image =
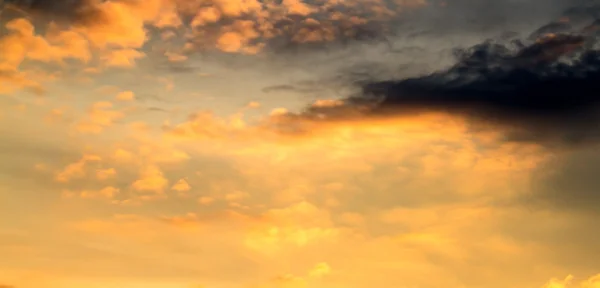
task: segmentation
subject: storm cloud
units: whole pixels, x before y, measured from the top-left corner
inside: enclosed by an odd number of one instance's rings
[[[553,22],[530,33],[529,39],[515,39],[511,41],[489,40],[465,49],[455,49],[456,62],[449,68],[426,75],[396,79],[373,80],[377,78],[353,79],[360,92],[345,99],[344,111],[349,111],[353,107],[369,107],[361,111],[361,117],[372,117],[396,115],[411,115],[416,113],[439,112],[460,116],[507,131],[507,140],[532,142],[551,145],[558,144],[579,144],[597,140],[600,135],[600,97],[597,92],[597,84],[600,79],[600,51],[597,46],[597,23],[593,20],[585,25],[570,25],[566,17],[558,22]],[[328,110],[309,108],[304,115],[332,115],[334,109],[337,116],[328,118],[339,118],[339,106]]]

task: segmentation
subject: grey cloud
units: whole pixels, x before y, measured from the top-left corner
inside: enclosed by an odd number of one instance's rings
[[[94,9],[94,0],[55,0],[51,1],[43,0],[3,0],[3,2],[0,1],[0,5],[11,5],[19,9],[35,16],[50,20],[62,22],[65,21],[77,23],[88,23],[91,21],[96,21],[101,19],[103,15],[98,10]]]

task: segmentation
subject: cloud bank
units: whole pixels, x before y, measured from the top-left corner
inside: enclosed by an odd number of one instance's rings
[[[571,19],[566,16],[531,33],[530,40],[514,39],[510,41],[489,40],[466,49],[458,48],[454,51],[456,62],[450,68],[422,76],[377,80],[378,75],[365,79],[351,79],[360,91],[334,105],[313,105],[300,114],[288,116],[318,121],[386,117],[406,117],[425,113],[443,113],[465,118],[477,126],[503,130],[507,141],[524,141],[547,145],[564,145],[579,144],[598,140],[600,120],[598,115],[600,100],[595,90],[600,74],[600,51],[597,44],[597,31],[600,27],[594,20],[578,26],[576,21],[583,16],[571,14]],[[369,76],[368,71],[359,77]]]

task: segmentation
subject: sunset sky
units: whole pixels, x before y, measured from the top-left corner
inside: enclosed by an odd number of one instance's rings
[[[600,1],[532,0],[313,0],[138,0],[76,1],[0,0],[0,288],[9,288],[397,288],[600,288],[600,148],[594,136],[580,141],[561,141],[575,131],[599,136],[596,118],[585,118],[588,125],[575,125],[561,115],[534,114],[531,109],[504,108],[486,119],[477,105],[461,109],[462,98],[405,98],[407,79],[447,70],[458,61],[453,49],[468,48],[489,39],[524,39],[526,45],[544,42],[526,37],[547,23],[573,23],[573,31],[593,31],[593,18],[576,11],[600,7]],[[368,114],[346,100],[360,94],[366,82],[378,87],[385,80],[399,81],[386,92],[402,107]],[[582,46],[577,38],[550,52],[564,56]],[[480,107],[495,106],[497,102],[485,100]],[[600,104],[600,97],[594,96],[587,104]]]

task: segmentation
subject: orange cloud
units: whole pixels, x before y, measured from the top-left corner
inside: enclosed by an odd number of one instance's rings
[[[214,48],[230,53],[257,54],[267,47],[285,49],[289,43],[301,44],[306,43],[314,44],[342,39],[359,39],[365,25],[381,22],[383,15],[379,11],[391,11],[388,6],[410,8],[426,5],[425,1],[401,1],[386,3],[379,1],[372,2],[368,8],[349,2],[330,1],[320,6],[313,6],[301,0],[287,0],[280,3],[260,3],[254,0],[222,1],[212,1],[206,2],[173,0],[129,1],[112,0],[108,1],[83,1],[72,4],[57,1],[52,11],[30,9],[21,3],[9,6],[24,13],[32,12],[34,19],[16,18],[4,23],[8,33],[0,38],[0,80],[3,84],[0,93],[10,93],[25,88],[31,89],[38,93],[43,93],[43,81],[38,77],[28,77],[27,72],[19,70],[24,62],[32,61],[67,66],[67,60],[75,60],[86,66],[80,69],[89,72],[111,67],[128,68],[135,66],[137,60],[146,57],[146,51],[142,51],[145,44],[154,36],[147,28],[151,26],[161,30],[158,34],[165,35],[170,32],[169,41],[186,43],[174,50],[183,51],[198,48]],[[194,28],[184,39],[178,39],[172,30],[182,27]],[[168,60],[178,62],[185,61],[188,57],[180,53],[168,52]],[[343,13],[330,8],[337,6],[353,7]],[[57,13],[55,22],[49,22],[46,13]],[[282,39],[273,42],[277,37]]]
[[[61,182],[67,182],[71,180],[71,179],[80,178],[84,177],[86,173],[86,165],[91,162],[97,162],[103,160],[99,156],[95,155],[88,154],[83,156],[80,160],[74,163],[68,165],[62,170],[57,173],[55,177],[56,181]]]
[[[340,235],[342,231],[332,225],[330,217],[326,211],[322,211],[310,203],[306,202],[301,202],[284,208],[278,209],[272,209],[268,211],[262,216],[261,220],[251,231],[246,238],[245,243],[249,248],[265,253],[270,254],[276,253],[290,245],[300,247],[323,241],[335,241]]]
[[[354,9],[363,9],[358,14],[371,14],[372,18],[361,20],[366,22],[381,20],[381,12],[372,13],[379,10],[391,11],[388,6],[411,8],[426,5],[425,1],[399,1],[392,3],[373,1],[368,8],[351,3],[333,1],[314,7],[303,1],[295,0],[286,0],[279,4],[269,3],[264,5],[255,0],[221,1],[213,1],[206,3],[195,1],[168,0],[134,1],[114,1],[89,2],[86,7],[88,14],[78,11],[71,11],[79,17],[66,31],[72,35],[83,35],[93,47],[102,50],[110,50],[114,47],[127,50],[140,48],[149,40],[150,36],[144,25],[150,25],[161,29],[179,27],[187,24],[197,30],[197,36],[216,34],[214,46],[228,52],[246,52],[259,50],[265,43],[242,48],[248,40],[260,38],[268,39],[274,36],[298,32],[306,34],[306,26],[295,30],[293,26],[306,22],[301,20],[293,24],[288,22],[301,15],[304,19],[324,18],[328,21],[345,21],[345,19],[354,19],[358,16],[348,10],[348,15],[342,15],[339,11],[334,12],[329,8],[336,6],[348,6]],[[233,20],[234,26],[244,23],[242,30],[227,28],[212,27],[224,19]],[[336,35],[321,37],[321,41],[329,41],[337,37],[348,37],[352,27],[345,31],[330,31]],[[326,27],[337,26],[332,23],[321,23]],[[190,22],[186,23],[181,19],[191,16]],[[308,37],[306,35],[295,37],[299,39]],[[291,39],[296,36],[292,35],[284,36]],[[343,22],[348,24],[357,21]],[[86,41],[77,41],[83,44]],[[258,31],[253,30],[256,26]]]
[[[573,285],[574,279],[575,278],[573,275],[569,275],[563,279],[554,278],[547,282],[542,288],[565,288],[570,287],[591,288],[600,287],[600,274],[598,274],[578,283],[580,285]]]
[[[312,268],[309,273],[309,275],[310,277],[321,278],[330,274],[332,269],[331,268],[327,263],[323,262],[321,263],[319,263]]]
[[[138,191],[147,192],[153,192],[158,195],[161,195],[167,187],[169,181],[164,177],[163,173],[158,166],[151,165],[142,168],[140,172],[139,179],[132,183],[132,188]]]
[[[111,186],[108,186],[96,191],[85,190],[77,192],[68,190],[63,191],[62,196],[68,198],[79,197],[85,199],[99,199],[97,198],[111,199],[115,197],[115,195],[119,193],[119,189]]]
[[[116,97],[117,100],[122,101],[131,101],[135,99],[135,95],[134,92],[130,91],[122,91],[124,92],[119,92]]]
[[[101,132],[105,129],[113,125],[115,121],[125,117],[124,113],[120,111],[112,110],[113,104],[110,102],[103,101],[101,102],[97,102],[90,106],[87,112],[88,112],[86,119],[79,122],[76,127],[79,132],[86,133],[91,133],[96,134]]]
[[[136,60],[144,57],[146,55],[144,53],[134,49],[121,49],[119,50],[112,50],[103,55],[101,59],[106,67],[130,68],[135,66],[135,62]]]
[[[185,179],[180,179],[179,181],[174,184],[171,188],[173,190],[179,192],[185,192],[190,190],[191,188],[191,187]]]
[[[202,205],[207,205],[213,203],[215,201],[214,198],[206,196],[203,196],[198,199],[198,203]]]
[[[85,39],[82,35],[72,31],[52,31],[58,29],[54,26],[50,27],[47,37],[41,36],[36,34],[34,25],[28,20],[23,18],[17,18],[6,23],[5,26],[9,34],[0,38],[0,66],[0,70],[11,71],[16,71],[24,60],[38,61],[47,63],[56,62],[60,63],[64,60],[69,58],[79,60],[85,63],[91,59],[91,55]]]
[[[115,176],[116,174],[116,170],[113,168],[108,168],[106,169],[99,169],[96,171],[96,175],[97,179],[102,180],[104,180]]]

